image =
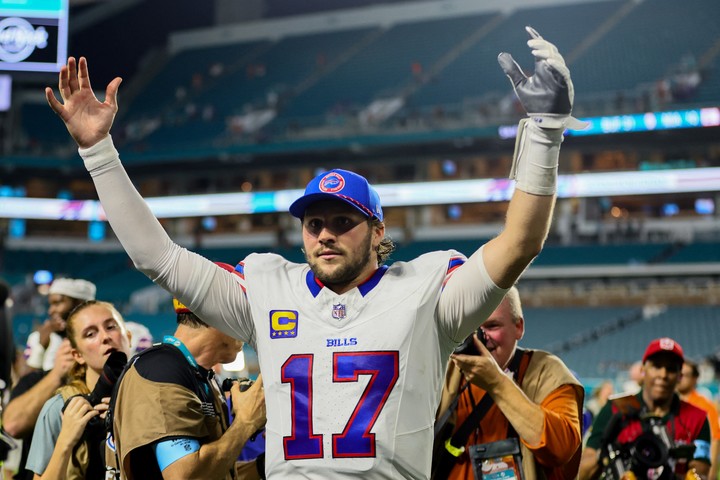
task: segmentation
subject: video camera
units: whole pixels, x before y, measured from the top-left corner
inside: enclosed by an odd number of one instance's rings
[[[474,341],[473,334],[470,334],[464,341],[453,350],[454,355],[455,354],[476,355],[480,355],[480,353],[475,345]],[[479,327],[476,332],[478,338],[483,345],[487,347],[488,338],[482,327]]]
[[[679,461],[689,462],[692,458],[695,449],[694,445],[685,445],[675,446],[673,440],[669,438],[664,423],[660,417],[652,416],[641,418],[642,432],[634,441],[623,444],[618,444],[614,442],[620,429],[619,420],[620,416],[616,415],[611,420],[606,431],[600,458],[601,474],[601,479],[608,480],[619,480],[630,471],[639,480],[651,479],[656,480],[669,480],[674,478],[674,465]]]

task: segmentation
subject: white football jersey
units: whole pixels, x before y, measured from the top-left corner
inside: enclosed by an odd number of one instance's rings
[[[465,258],[453,251],[429,253],[407,263],[399,262],[380,270],[362,285],[340,296],[316,282],[307,264],[294,264],[272,254],[252,254],[232,273],[173,243],[132,185],[109,136],[81,153],[115,232],[137,267],[208,323],[227,334],[249,342],[257,349],[264,381],[267,409],[266,471],[269,478],[429,478],[433,423],[446,361],[452,348],[488,317],[507,291],[494,285],[485,267],[481,248],[459,269]]]
[[[381,268],[365,283],[341,296],[323,287],[306,264],[295,264],[273,254],[252,254],[237,267],[243,278],[242,284],[252,311],[253,335],[264,383],[267,410],[266,467],[268,478],[428,478],[430,469],[434,419],[447,360],[455,343],[439,330],[436,309],[447,274],[464,261],[463,256],[451,250],[426,254],[408,263],[400,262]]]

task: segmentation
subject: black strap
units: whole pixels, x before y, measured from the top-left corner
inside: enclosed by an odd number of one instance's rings
[[[449,405],[445,411],[441,416],[435,423],[434,428],[434,438],[438,439],[438,436],[446,426],[452,414],[455,410],[463,392],[469,387],[470,383],[465,383],[460,389],[453,400]]]
[[[461,425],[449,439],[450,448],[458,449],[462,450],[466,444],[472,431],[474,431],[487,413],[494,402],[490,394],[486,393]],[[460,455],[453,455],[445,445],[440,445],[440,455],[437,463],[437,467],[434,469],[433,478],[438,479],[446,479]],[[517,347],[508,368],[513,374],[514,379],[518,384],[523,380],[517,376],[519,369],[525,350]],[[447,412],[452,412],[464,390],[464,387],[460,391],[449,407]],[[508,434],[512,434],[517,435],[514,429],[510,424]]]

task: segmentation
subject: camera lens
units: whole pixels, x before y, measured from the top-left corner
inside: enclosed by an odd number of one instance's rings
[[[668,457],[668,450],[664,443],[654,435],[649,433],[646,433],[639,436],[636,440],[634,444],[632,459],[633,463],[644,469],[656,468],[664,464]]]

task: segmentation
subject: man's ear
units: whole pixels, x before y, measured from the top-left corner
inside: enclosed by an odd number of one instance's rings
[[[524,324],[524,317],[518,317],[516,324],[515,322],[516,334],[516,340],[519,341],[523,338],[525,329]]]

